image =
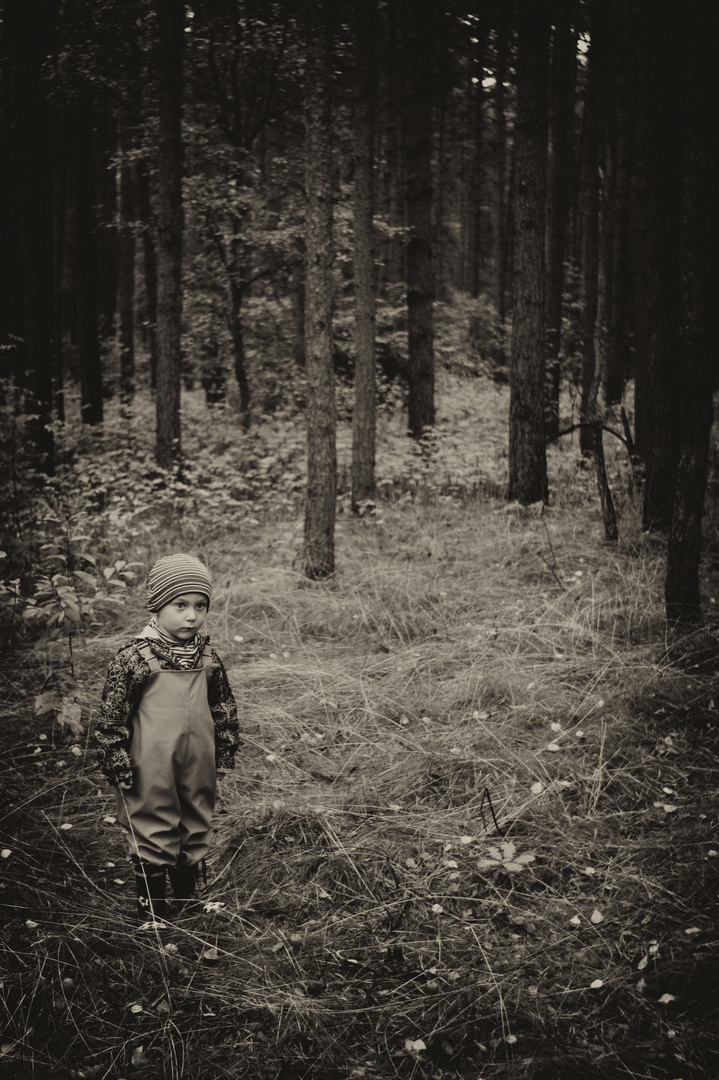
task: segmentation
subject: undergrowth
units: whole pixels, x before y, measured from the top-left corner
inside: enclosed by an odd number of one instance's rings
[[[96,527],[100,557],[142,561],[189,544],[210,563],[216,587],[208,630],[225,661],[238,699],[244,740],[235,770],[223,780],[202,914],[179,917],[160,929],[139,930],[133,917],[132,876],[110,793],[95,767],[90,736],[106,666],[115,649],[142,624],[142,575],[126,581],[125,600],[73,649],[75,692],[82,719],[71,728],[58,711],[32,711],[50,673],[67,663],[64,640],[4,656],[0,906],[3,912],[0,1072],[4,1079],[99,1077],[132,1080],[469,1078],[527,1080],[698,1080],[719,1075],[717,703],[713,626],[703,629],[702,651],[667,640],[662,617],[662,546],[633,527],[629,506],[620,545],[603,546],[597,509],[577,486],[540,514],[464,491],[438,492],[434,481],[384,503],[372,517],[338,516],[336,577],[328,584],[307,583],[292,564],[302,539],[302,516],[292,504],[225,531],[192,518],[156,529],[124,519],[121,551]]]

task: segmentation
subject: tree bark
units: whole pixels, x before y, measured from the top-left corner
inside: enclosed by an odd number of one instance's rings
[[[545,225],[547,118],[547,87],[550,21],[548,0],[518,0],[517,77],[517,108],[515,130],[516,176],[514,194],[514,295],[510,374],[509,459],[509,498],[528,503],[547,500],[548,494],[544,427],[545,283]]]
[[[697,0],[682,4],[681,19],[685,46],[679,69],[686,81],[681,123],[683,135],[681,211],[680,218],[680,323],[679,327],[680,451],[667,553],[665,592],[667,618],[671,623],[690,624],[701,616],[699,572],[702,540],[702,524],[713,413],[711,392],[716,374],[717,318],[710,323],[709,304],[715,304],[719,265],[716,246],[719,238],[713,207],[719,176],[719,155],[713,118],[706,103],[717,100],[719,89],[714,48],[719,35],[719,23],[716,8]]]
[[[158,363],[156,457],[162,468],[169,468],[180,459],[181,451],[181,415],[180,396],[182,295],[181,286],[183,218],[182,187],[183,151],[181,126],[183,74],[184,7],[175,0],[158,0],[158,42],[157,59],[159,86],[159,119],[156,208],[157,214],[157,245],[158,313],[157,323]]]
[[[307,392],[307,455],[308,475],[304,536],[303,569],[305,576],[313,580],[325,579],[334,573],[334,544],[336,481],[336,414],[332,349],[332,288],[331,283],[332,243],[331,136],[331,79],[332,61],[330,0],[306,0],[306,25],[305,142],[304,146],[306,211],[305,218],[305,345]]]
[[[80,357],[81,407],[81,422],[90,425],[101,423],[103,419],[103,409],[98,287],[98,251],[95,212],[94,159],[94,110],[90,98],[82,98],[74,107],[73,169],[75,198],[75,227],[77,246],[77,289]]]
[[[606,84],[612,89],[604,116],[606,122],[605,195],[603,206],[603,227],[604,307],[606,326],[604,386],[607,404],[615,404],[621,400],[625,379],[630,369],[629,344],[630,340],[632,283],[629,244],[629,206],[631,161],[633,145],[635,32],[634,10],[622,0],[607,0],[611,33],[609,54],[613,59]]]
[[[471,69],[477,81],[472,85],[473,123],[473,159],[471,173],[471,217],[469,261],[469,292],[474,297],[479,297],[482,286],[483,243],[482,216],[484,193],[483,177],[485,164],[484,109],[485,93],[483,83],[484,64],[489,32],[486,17],[481,17],[480,23],[476,30],[475,63]]]
[[[593,452],[592,428],[587,425],[595,419],[597,388],[596,352],[595,341],[599,293],[599,211],[600,189],[599,163],[600,113],[604,49],[602,0],[594,0],[589,9],[590,31],[590,43],[587,59],[588,68],[584,102],[583,147],[580,182],[580,209],[582,242],[582,291],[583,295],[580,424],[580,450],[587,456]]]
[[[509,27],[506,15],[502,15],[503,5],[500,5],[500,17],[497,28],[497,55],[495,73],[494,105],[495,113],[496,139],[495,165],[496,169],[496,222],[495,226],[496,244],[497,311],[500,325],[503,333],[506,317],[508,246],[507,182],[506,172],[507,150],[507,126],[505,112],[505,83],[507,75],[507,56],[509,48]]]
[[[405,89],[403,117],[405,138],[404,157],[405,206],[408,235],[406,258],[408,340],[408,429],[413,438],[420,439],[426,427],[435,425],[434,388],[434,288],[432,246],[432,66],[433,0],[401,0]]]
[[[554,27],[550,82],[549,121],[549,161],[547,191],[547,311],[546,344],[547,392],[546,427],[547,437],[553,437],[559,429],[560,363],[564,271],[570,198],[571,162],[570,149],[571,123],[574,110],[574,69],[576,57],[576,40],[572,25],[575,0],[555,0]]]
[[[143,266],[144,270],[147,331],[147,339],[150,368],[150,381],[152,389],[157,389],[157,379],[158,354],[157,345],[157,264],[154,240],[155,226],[151,200],[149,175],[147,161],[143,159],[137,165],[137,191],[140,217],[142,225]]]
[[[642,31],[636,64],[639,75],[636,116],[636,150],[632,188],[636,350],[636,408],[640,418],[638,448],[645,465],[643,522],[646,529],[668,529],[671,521],[678,453],[678,403],[679,391],[675,360],[678,336],[680,163],[681,127],[675,86],[676,60],[676,12],[662,5],[658,10],[648,0],[639,8]]]
[[[374,127],[376,67],[374,61],[376,42],[376,0],[358,0],[354,8],[357,59],[356,63],[353,132],[354,181],[353,193],[355,314],[355,349],[354,404],[352,422],[352,507],[375,496],[375,270],[373,224]]]
[[[117,276],[118,256],[116,171],[113,163],[117,152],[117,125],[108,105],[101,102],[97,114],[97,132],[94,167],[95,181],[95,196],[98,250],[98,295],[100,335],[102,341],[106,341],[113,335],[117,300]]]
[[[121,158],[119,168],[119,198],[118,231],[119,235],[118,292],[117,306],[118,318],[118,338],[120,358],[120,397],[122,405],[127,408],[132,402],[135,389],[135,205],[135,191],[134,166],[130,157],[131,145],[129,127],[124,121],[121,127]]]

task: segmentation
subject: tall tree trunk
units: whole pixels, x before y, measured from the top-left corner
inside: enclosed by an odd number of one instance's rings
[[[136,208],[134,166],[131,157],[131,139],[129,125],[123,121],[121,125],[121,159],[119,169],[119,198],[118,231],[119,235],[118,296],[117,304],[120,363],[120,398],[123,406],[129,406],[134,396],[135,368],[135,226]]]
[[[582,263],[582,292],[583,296],[580,422],[580,448],[583,454],[590,455],[594,452],[595,439],[589,423],[596,419],[597,373],[595,341],[599,291],[599,208],[600,188],[599,165],[600,111],[604,50],[602,0],[594,0],[589,8],[590,42],[587,58],[587,78],[585,94],[583,126],[583,145],[580,184],[580,215],[583,244]]]
[[[73,165],[75,198],[75,227],[77,246],[77,287],[80,355],[81,417],[83,423],[93,425],[103,421],[102,381],[98,294],[98,252],[95,213],[94,154],[94,112],[91,99],[84,97],[74,107]]]
[[[626,376],[630,369],[631,295],[631,264],[629,246],[629,205],[634,116],[634,41],[635,25],[633,9],[622,0],[607,0],[611,31],[609,55],[614,59],[609,75],[610,99],[604,114],[606,125],[605,197],[603,207],[603,225],[604,309],[606,325],[605,392],[607,404],[620,402]]]
[[[241,242],[236,238],[241,227],[240,222],[236,220],[233,226],[234,237],[231,242],[231,255],[228,271],[230,294],[230,326],[233,345],[234,369],[240,397],[240,407],[241,423],[244,430],[249,430],[251,415],[250,411],[251,393],[247,373],[242,314],[244,292]]]
[[[403,65],[405,76],[405,91],[403,117],[405,138],[404,157],[405,200],[408,235],[406,261],[408,337],[408,428],[413,438],[420,439],[426,427],[434,425],[435,415],[434,392],[434,287],[431,239],[432,235],[432,49],[434,5],[431,0],[400,0],[402,12],[403,48]]]
[[[326,578],[334,573],[334,544],[336,481],[336,414],[332,352],[332,293],[331,278],[332,246],[331,131],[331,81],[332,57],[330,0],[307,0],[305,101],[305,233],[306,255],[305,290],[305,345],[307,388],[307,416],[308,476],[304,537],[303,570],[306,577],[314,580]]]
[[[387,25],[385,33],[387,58],[383,67],[386,86],[384,97],[386,103],[383,115],[381,159],[384,163],[382,178],[382,208],[385,220],[393,229],[405,224],[405,214],[402,196],[404,159],[403,155],[401,53],[399,42],[399,21],[398,0],[391,0],[385,8]],[[401,280],[403,272],[402,244],[395,232],[381,240],[379,292],[389,285],[394,285]]]
[[[545,282],[545,226],[547,119],[547,89],[550,17],[548,0],[518,0],[517,79],[517,108],[515,129],[516,175],[514,194],[515,249],[514,258],[514,295],[510,375],[509,461],[509,497],[525,503],[548,500],[544,425]]]
[[[680,324],[679,328],[680,452],[667,554],[665,593],[667,617],[670,622],[690,623],[700,616],[699,570],[702,538],[702,524],[713,412],[712,392],[716,369],[716,313],[710,326],[709,304],[716,305],[716,288],[719,283],[718,231],[713,205],[719,180],[719,155],[714,119],[706,105],[719,97],[715,50],[719,29],[716,6],[697,0],[682,4],[681,23],[685,46],[678,68],[685,80],[683,112],[681,118],[684,144],[680,226]]]
[[[7,0],[3,18],[3,39],[12,69],[12,81],[7,108],[11,119],[15,206],[17,212],[23,295],[21,362],[28,375],[25,390],[25,408],[30,418],[28,425],[38,469],[51,476],[54,471],[54,443],[51,425],[52,411],[54,355],[54,329],[52,163],[52,121],[43,78],[43,67],[53,47],[57,15],[57,0]]]
[[[114,163],[117,152],[117,123],[108,104],[103,102],[97,110],[97,132],[94,168],[96,193],[95,198],[98,247],[98,295],[100,335],[102,341],[107,341],[113,335],[117,300],[117,280],[118,254],[116,169]]]
[[[353,127],[354,184],[353,191],[355,313],[355,360],[352,460],[352,504],[355,508],[361,501],[375,498],[375,277],[373,217],[374,127],[376,67],[374,61],[376,41],[376,0],[357,0],[354,9],[356,42],[357,50]]]
[[[638,57],[635,61],[639,79],[636,119],[636,154],[632,189],[636,347],[637,392],[636,408],[641,417],[639,452],[645,464],[643,521],[645,528],[668,529],[671,521],[678,453],[678,384],[675,361],[678,335],[680,162],[677,150],[681,139],[681,126],[675,86],[676,58],[676,12],[664,5],[657,9],[647,0],[640,8],[641,31]]]
[[[507,267],[508,262],[507,171],[507,127],[505,111],[505,83],[507,75],[507,58],[510,32],[507,17],[501,15],[504,8],[500,5],[500,16],[497,28],[497,51],[494,98],[496,137],[496,223],[495,227],[496,243],[496,253],[497,309],[500,325],[503,331],[506,318]]]
[[[137,191],[139,207],[139,215],[142,225],[143,268],[144,269],[148,349],[150,369],[150,383],[154,390],[157,386],[157,265],[154,238],[155,229],[150,190],[150,182],[147,161],[143,158],[137,165]]]
[[[547,393],[546,428],[547,438],[555,437],[559,428],[560,366],[563,285],[570,196],[570,140],[572,119],[574,110],[574,70],[576,55],[576,40],[572,25],[575,4],[573,0],[554,0],[554,26],[549,99],[549,161],[547,193],[547,308],[546,345]]]
[[[473,112],[473,158],[471,172],[470,196],[471,200],[471,227],[469,231],[470,248],[469,253],[469,292],[474,297],[479,297],[482,286],[482,266],[484,257],[483,246],[482,213],[484,194],[483,176],[485,163],[484,112],[485,93],[483,83],[484,64],[489,34],[489,28],[486,17],[480,16],[480,23],[476,29],[475,64],[470,70],[474,72],[475,79],[472,96]]]
[[[158,315],[157,321],[158,365],[156,458],[162,467],[169,468],[181,457],[181,406],[180,397],[182,295],[181,286],[183,212],[182,197],[183,150],[181,126],[183,77],[184,6],[173,0],[158,0],[158,34],[159,122],[156,207],[157,215],[157,247]]]
[[[53,127],[52,167],[53,171],[52,191],[53,211],[53,294],[54,298],[53,321],[54,354],[53,395],[54,411],[59,421],[65,422],[65,363],[63,332],[65,301],[63,281],[67,250],[67,224],[71,170],[68,158],[68,143],[67,123],[55,115]]]

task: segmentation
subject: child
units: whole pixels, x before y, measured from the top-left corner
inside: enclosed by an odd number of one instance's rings
[[[153,616],[140,635],[121,648],[109,667],[95,736],[101,751],[101,770],[116,790],[117,818],[127,831],[136,880],[138,913],[142,919],[165,916],[166,871],[176,900],[183,903],[194,895],[199,866],[208,851],[216,789],[217,770],[232,768],[240,737],[236,706],[223,663],[201,630],[209,609],[212,590],[209,571],[200,560],[182,553],[161,558],[149,572],[147,605]]]

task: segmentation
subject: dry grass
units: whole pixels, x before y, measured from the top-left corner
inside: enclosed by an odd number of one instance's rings
[[[302,534],[295,519],[216,540],[208,552],[218,586],[210,628],[237,691],[245,740],[235,771],[223,783],[207,896],[220,909],[176,922],[159,933],[139,932],[133,923],[129,868],[117,829],[103,820],[113,809],[82,739],[69,739],[30,717],[27,702],[39,680],[38,661],[4,674],[8,707],[4,752],[3,873],[2,1077],[205,1078],[493,1078],[569,1080],[574,1077],[694,1080],[719,1075],[716,914],[719,879],[714,670],[667,664],[661,606],[662,554],[636,531],[613,550],[601,546],[596,520],[584,509],[558,508],[539,516],[495,503],[444,501],[432,506],[388,504],[378,522],[339,518],[337,579],[326,585],[307,584],[290,568]],[[107,658],[138,622],[88,642],[78,659],[85,700],[96,703]]]

